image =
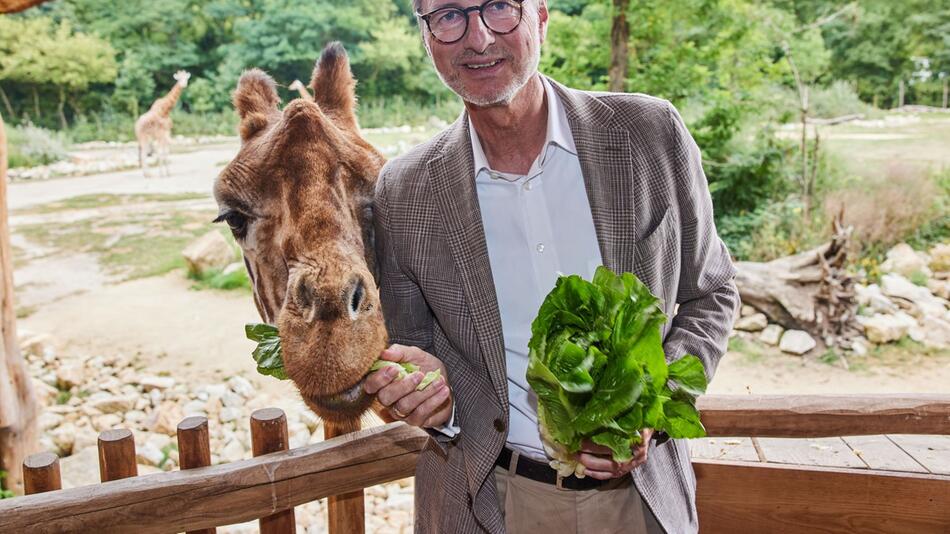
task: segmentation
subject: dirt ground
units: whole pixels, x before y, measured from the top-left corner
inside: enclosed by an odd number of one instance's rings
[[[216,211],[210,193],[213,178],[238,148],[236,144],[205,147],[171,157],[172,178],[144,179],[137,170],[8,185],[20,330],[51,334],[59,353],[90,355],[109,353],[134,354],[144,368],[182,378],[200,376],[203,381],[242,373],[270,391],[294,394],[288,384],[256,375],[250,353],[253,345],[243,337],[243,323],[259,320],[248,291],[195,290],[176,263],[182,243],[210,229],[210,216]],[[849,393],[946,392],[950,379],[950,356],[921,354],[899,348],[849,361],[850,371],[837,362],[826,362],[817,357],[796,358],[748,343],[740,350],[732,350],[723,360],[711,386],[711,393]],[[115,268],[122,262],[143,263],[131,271]],[[169,258],[146,257],[154,248]]]

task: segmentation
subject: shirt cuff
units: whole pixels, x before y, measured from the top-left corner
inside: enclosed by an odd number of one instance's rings
[[[455,424],[455,403],[453,402],[452,412],[449,420],[443,425],[431,428],[450,438],[455,438],[460,432],[460,427]]]

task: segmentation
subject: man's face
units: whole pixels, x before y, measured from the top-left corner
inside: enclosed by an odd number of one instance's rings
[[[421,21],[425,45],[439,76],[448,87],[465,101],[480,106],[507,104],[537,71],[540,55],[540,47],[545,35],[548,16],[545,0],[525,0],[522,5],[523,15],[520,23],[514,31],[506,34],[497,34],[487,28],[477,12],[468,13],[468,30],[459,41],[446,45],[436,40]],[[423,0],[420,12],[424,14],[445,7],[464,8],[481,5],[485,0]]]

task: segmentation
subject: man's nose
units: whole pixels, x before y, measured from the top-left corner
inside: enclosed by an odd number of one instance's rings
[[[495,42],[495,35],[484,23],[478,12],[473,12],[469,14],[469,25],[467,33],[465,37],[465,47],[471,49],[478,53],[483,53],[489,46]]]

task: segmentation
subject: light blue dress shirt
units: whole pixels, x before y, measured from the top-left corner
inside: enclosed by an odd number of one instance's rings
[[[565,109],[550,84],[542,77],[548,109],[545,143],[526,175],[515,175],[491,170],[475,130],[469,122],[474,160],[475,181],[504,336],[510,408],[508,446],[526,456],[541,460],[546,459],[538,430],[537,397],[530,388],[525,377],[528,361],[528,345],[531,335],[531,325],[545,297],[554,286],[559,275],[577,274],[589,280],[602,261],[576,147],[569,126]],[[455,424],[454,410],[449,423],[438,430],[453,437],[460,429]]]

